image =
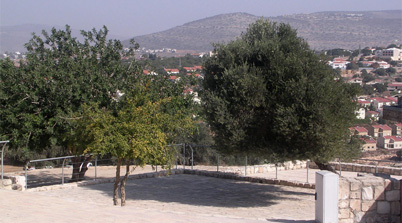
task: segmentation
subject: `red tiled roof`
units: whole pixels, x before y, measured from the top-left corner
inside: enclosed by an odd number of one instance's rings
[[[387,125],[372,125],[373,128],[380,128],[384,130],[393,130]]]
[[[402,141],[402,138],[398,136],[384,136],[385,139],[393,139],[395,141]]]
[[[371,102],[366,100],[358,100],[358,103],[361,104],[371,104]]]
[[[169,79],[171,80],[175,80],[179,77],[175,76],[170,76]]]
[[[357,126],[356,128],[355,126],[355,130],[359,132],[368,132],[368,130],[366,128]]]
[[[376,141],[373,139],[363,139],[363,141],[367,144],[376,144]]]
[[[196,69],[193,67],[183,67],[183,69],[185,69],[187,71],[192,71]]]
[[[372,99],[375,100],[381,103],[382,102],[383,103],[390,102],[390,100],[385,98],[376,97]]]
[[[164,70],[169,73],[179,73],[179,70],[177,69],[171,69],[165,68]]]
[[[149,75],[147,74],[151,73],[147,70],[143,70],[143,74]]]
[[[402,87],[402,83],[391,83],[387,85],[390,87]]]

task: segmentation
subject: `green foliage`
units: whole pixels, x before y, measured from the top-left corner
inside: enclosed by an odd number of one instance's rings
[[[362,79],[363,83],[365,83],[375,80],[375,77],[370,73],[369,73],[364,69],[363,68],[361,75],[363,79],[363,81]]]
[[[396,152],[396,154],[400,161],[401,159],[402,161],[402,150],[400,150]]]
[[[98,31],[94,29],[88,32],[81,31],[85,41],[81,42],[71,36],[70,26],[66,26],[66,30],[57,30],[53,28],[50,33],[43,31],[42,37],[34,34],[31,40],[25,45],[27,49],[27,58],[18,69],[9,60],[1,60],[1,80],[2,84],[0,98],[0,113],[2,118],[0,124],[1,138],[10,140],[10,148],[17,151],[21,151],[20,162],[32,158],[28,152],[39,153],[53,146],[60,146],[66,148],[62,137],[66,131],[71,131],[70,126],[66,119],[71,114],[79,110],[82,104],[93,102],[110,109],[116,107],[115,95],[119,92],[124,92],[127,96],[131,94],[133,84],[137,82],[140,71],[140,67],[136,65],[134,60],[131,64],[123,65],[121,61],[121,56],[133,56],[134,49],[139,46],[133,43],[131,50],[124,53],[122,44],[116,40],[107,40],[108,31],[106,27]],[[77,154],[78,151],[70,151],[71,154]]]
[[[354,62],[350,62],[352,63],[348,63],[346,67],[346,69],[351,70],[359,70],[359,65]]]
[[[388,75],[387,74],[384,68],[379,68],[374,71],[377,75],[382,76]]]
[[[364,56],[368,56],[373,54],[373,52],[367,47],[363,49],[362,48],[361,52],[363,55]]]
[[[395,44],[391,44],[387,46],[387,50],[389,48],[397,48],[399,47]]]
[[[351,56],[352,54],[349,50],[339,49],[340,48],[336,49],[327,50],[327,55],[336,57],[341,56]]]
[[[374,94],[374,87],[371,85],[365,85],[361,88],[363,89],[363,94],[367,95],[371,95]]]
[[[195,65],[199,65],[203,63],[204,59],[199,57],[194,57],[188,54],[186,56],[182,57],[158,57],[154,54],[149,54],[149,59],[141,61],[139,61],[139,64],[146,69],[152,70],[157,72],[159,74],[164,74],[164,68],[175,68],[179,69],[183,67],[191,67]]]
[[[390,76],[395,74],[396,73],[396,69],[392,67],[390,67],[385,70],[388,75],[390,75]]]
[[[345,149],[356,153],[360,147],[354,146],[348,148],[349,128],[355,119],[354,112],[356,105],[352,100],[356,93],[356,88],[338,81],[334,81],[333,72],[308,46],[289,25],[272,23],[265,20],[258,20],[249,27],[247,31],[240,38],[225,45],[215,44],[215,55],[207,60],[204,65],[205,72],[204,89],[202,93],[203,105],[208,122],[216,136],[215,140],[219,148],[224,152],[231,153],[258,154],[262,157],[272,158],[272,154],[283,159],[310,159],[321,162],[326,162],[345,153]]]
[[[387,90],[387,84],[376,83],[376,84],[373,85],[373,86],[376,90],[377,92],[382,93]]]
[[[396,61],[390,61],[389,64],[394,67],[398,65],[398,62]]]

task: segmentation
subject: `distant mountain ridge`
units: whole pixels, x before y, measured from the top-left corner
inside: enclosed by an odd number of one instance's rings
[[[266,17],[271,21],[287,23],[298,30],[298,35],[304,38],[309,44],[311,48],[316,50],[337,48],[352,49],[368,46],[386,46],[392,43],[402,44],[402,10],[390,10],[388,11],[343,12],[320,12],[308,14],[297,14],[272,17]],[[152,49],[171,48],[179,49],[198,50],[203,51],[213,49],[211,43],[223,42],[227,42],[240,36],[242,32],[246,31],[248,25],[261,17],[256,16],[245,13],[230,13],[215,16],[187,23],[164,31],[146,35],[134,37],[141,47]],[[128,44],[128,41],[123,41],[124,44]]]
[[[286,15],[274,17],[265,17],[271,21],[289,23],[292,27],[298,30],[298,35],[304,38],[309,43],[311,48],[316,50],[337,48],[352,49],[368,46],[386,46],[392,43],[402,44],[402,10],[391,10],[385,11],[345,12],[321,12],[306,14],[300,14]],[[167,30],[146,35],[138,36],[134,38],[141,46],[150,49],[155,49],[170,48],[182,50],[208,51],[213,49],[212,43],[219,43],[228,42],[235,39],[241,35],[241,33],[246,31],[249,24],[262,17],[252,15],[245,13],[228,13],[214,16],[190,22],[172,28]],[[18,26],[0,26],[0,52],[5,52],[24,51],[25,49],[23,45],[31,39],[31,33],[34,32],[38,34],[44,29],[50,32],[51,26],[39,25],[22,25]],[[79,31],[71,27],[74,35],[78,35]],[[121,37],[109,35],[109,38],[123,39]],[[127,46],[130,40],[124,40],[123,44]],[[59,29],[64,29],[64,26],[55,26]]]

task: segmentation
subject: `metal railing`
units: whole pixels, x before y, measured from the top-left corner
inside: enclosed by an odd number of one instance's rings
[[[7,143],[9,143],[9,141],[0,141],[0,144],[3,144],[1,154],[1,179],[3,182],[4,170],[4,153],[6,146]]]
[[[68,160],[72,158],[85,156],[86,155],[82,155],[80,156],[68,156],[60,157],[48,158],[44,159],[32,160],[28,161],[24,168],[25,170],[25,184],[26,190],[28,187],[28,174],[29,164],[32,163],[36,163],[48,161],[53,161],[62,160],[62,167],[61,165],[62,171],[61,184],[64,184],[65,182],[65,178],[64,169],[66,165],[66,160]],[[95,156],[95,176],[94,180],[96,180],[97,176],[97,170],[98,158],[99,157]],[[79,163],[83,163],[85,161],[83,161]]]

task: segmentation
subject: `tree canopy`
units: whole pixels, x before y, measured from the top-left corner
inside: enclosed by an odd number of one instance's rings
[[[42,36],[34,34],[32,39],[26,44],[27,52],[26,60],[22,61],[19,68],[12,65],[11,61],[5,60],[0,61],[2,67],[1,78],[2,83],[0,101],[0,111],[2,118],[0,125],[0,134],[2,138],[10,139],[10,146],[21,151],[19,159],[23,161],[31,157],[30,153],[40,152],[46,148],[63,145],[62,136],[69,127],[65,118],[77,111],[84,102],[95,102],[104,107],[113,107],[117,102],[113,99],[120,91],[130,95],[133,83],[137,82],[141,68],[134,63],[124,67],[121,63],[121,56],[126,55],[132,55],[134,48],[125,53],[119,40],[107,40],[108,29],[104,27],[98,31],[94,29],[88,32],[82,31],[84,42],[79,42],[76,38],[72,37],[70,27],[66,26],[66,30],[57,30],[53,28],[50,33],[43,31]]]
[[[356,93],[357,89],[350,85],[334,80],[333,71],[311,50],[306,42],[297,36],[297,32],[288,25],[283,23],[279,24],[260,19],[253,23],[241,37],[227,44],[215,44],[214,55],[204,63],[205,77],[203,84],[204,90],[202,94],[203,106],[207,119],[215,136],[215,140],[221,150],[228,153],[256,153],[268,158],[274,155],[283,159],[311,159],[320,163],[325,163],[336,157],[351,157],[359,148],[355,140],[351,141],[348,128],[352,125],[356,103],[352,100]]]

